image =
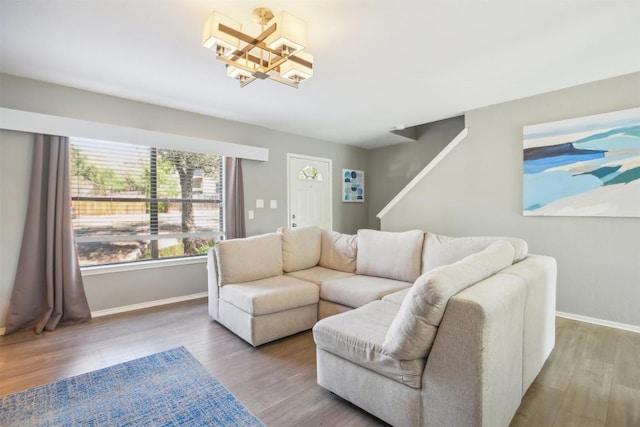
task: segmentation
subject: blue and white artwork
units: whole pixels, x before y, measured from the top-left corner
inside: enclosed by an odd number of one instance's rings
[[[640,217],[640,107],[614,112],[523,127],[524,152],[523,179],[523,215]]]
[[[364,202],[364,171],[347,169],[343,169],[343,202]]]

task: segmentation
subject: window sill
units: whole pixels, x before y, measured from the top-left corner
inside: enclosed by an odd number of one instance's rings
[[[81,272],[83,277],[103,274],[107,274],[131,271],[135,271],[185,265],[196,264],[204,264],[208,261],[206,255],[184,258],[160,260],[143,261],[121,264],[107,265],[91,266],[81,267]]]

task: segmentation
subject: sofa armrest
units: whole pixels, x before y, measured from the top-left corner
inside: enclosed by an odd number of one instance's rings
[[[523,279],[514,275],[494,275],[464,290],[449,300],[431,352],[428,358],[423,377],[423,425],[507,426],[520,404],[522,393],[523,320],[525,297],[525,284]]]
[[[523,395],[530,386],[542,368],[554,347],[555,343],[556,278],[557,274],[556,260],[552,257],[540,255],[529,255],[523,260],[501,271],[498,275],[507,274],[515,275],[522,278],[526,285],[526,293],[524,314],[523,353]]]
[[[209,314],[214,320],[218,320],[219,306],[219,291],[218,282],[217,263],[214,248],[209,248],[207,255],[207,269],[208,291],[208,310]]]

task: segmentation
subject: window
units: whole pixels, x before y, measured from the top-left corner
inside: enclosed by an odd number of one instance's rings
[[[221,237],[223,229],[222,192],[222,156],[111,142],[71,139],[71,178],[73,223],[81,266],[98,265],[202,255]]]
[[[298,178],[300,180],[306,180],[323,181],[323,177],[316,168],[310,165],[306,165],[299,171]]]

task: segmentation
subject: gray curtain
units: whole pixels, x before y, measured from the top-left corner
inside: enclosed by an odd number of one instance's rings
[[[224,213],[224,217],[225,239],[241,238],[246,236],[244,213],[244,196],[241,159],[232,157],[225,157],[225,175],[224,180],[225,190]]]
[[[35,135],[28,208],[17,272],[10,302],[6,330],[6,334],[25,328],[34,327],[37,333],[54,330],[58,324],[81,322],[91,317],[90,310],[85,295],[73,233],[71,212],[69,142],[67,137],[43,135]]]

